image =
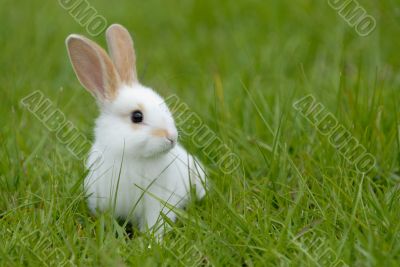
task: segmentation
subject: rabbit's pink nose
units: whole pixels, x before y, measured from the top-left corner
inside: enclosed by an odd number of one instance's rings
[[[175,140],[169,137],[167,137],[167,140],[171,143],[169,144],[174,145],[175,144]]]
[[[173,144],[177,142],[177,138],[178,136],[177,131],[168,131],[164,129],[154,129],[151,134],[154,136],[159,137],[163,137],[170,141]]]
[[[177,138],[178,136],[176,131],[174,132],[168,132],[167,136],[166,137],[173,145],[177,143]]]

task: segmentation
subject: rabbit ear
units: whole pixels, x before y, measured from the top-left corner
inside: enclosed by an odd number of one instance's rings
[[[121,81],[128,85],[131,85],[138,82],[136,70],[136,57],[135,52],[133,46],[133,42],[131,37],[127,29],[122,26],[118,24],[113,24],[107,29],[106,33],[106,37],[110,54],[121,79]]]
[[[94,42],[82,36],[73,34],[66,39],[66,44],[69,56],[75,72],[81,84],[100,101],[111,100],[115,97],[117,90],[120,85],[120,79],[114,66],[111,60],[105,51],[98,45]]]

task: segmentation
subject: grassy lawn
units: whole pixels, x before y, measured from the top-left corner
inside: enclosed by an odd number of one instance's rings
[[[69,62],[64,42],[67,34],[76,33],[88,36],[105,47],[104,32],[94,37],[60,3],[68,0],[30,1],[0,0],[0,147],[0,266],[78,265],[83,266],[400,266],[400,8],[398,0],[359,0],[359,4],[376,20],[376,29],[367,36],[360,36],[326,0],[286,0],[216,1],[212,0],[132,1],[89,0],[90,5],[110,24],[118,22],[127,27],[133,36],[138,57],[138,75],[143,84],[153,87],[165,98],[175,93],[240,158],[240,165],[231,173],[224,172],[187,136],[182,138],[185,147],[202,160],[207,168],[212,187],[205,199],[189,205],[161,242],[156,242],[149,233],[139,233],[133,229],[133,237],[128,237],[126,230],[107,213],[95,218],[88,210],[82,185],[86,172],[83,160],[77,159],[57,137],[56,132],[50,130],[19,102],[37,89],[88,138],[93,139],[92,129],[98,110],[93,98],[80,85]],[[293,107],[293,102],[311,94],[371,155],[376,163],[370,172],[361,173],[354,161],[348,160],[316,126]]]

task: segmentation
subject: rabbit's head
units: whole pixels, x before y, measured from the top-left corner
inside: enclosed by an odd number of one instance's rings
[[[167,152],[177,144],[178,133],[172,115],[159,95],[151,89],[140,84],[137,77],[136,68],[136,58],[132,40],[128,31],[120,25],[114,24],[107,29],[106,35],[110,56],[96,43],[80,35],[72,34],[66,40],[67,50],[75,72],[80,82],[96,99],[100,108],[100,116],[97,121],[95,130],[96,140],[104,147],[117,153],[122,152],[140,158],[153,157]]]

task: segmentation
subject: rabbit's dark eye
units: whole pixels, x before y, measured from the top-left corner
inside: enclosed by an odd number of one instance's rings
[[[143,121],[143,113],[141,111],[137,110],[133,112],[132,111],[131,119],[133,123],[139,123]]]

